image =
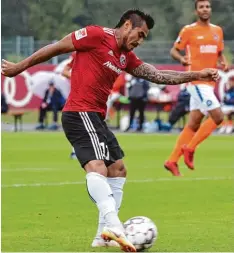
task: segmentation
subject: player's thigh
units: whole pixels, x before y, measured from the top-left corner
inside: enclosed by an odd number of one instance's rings
[[[102,143],[106,143],[106,138],[105,134],[104,129],[101,121],[97,115],[97,113],[83,112],[62,112],[62,123],[65,134],[67,138],[75,150],[76,155],[82,167],[91,161],[101,160],[104,161],[104,155],[102,147]]]
[[[196,110],[194,110],[190,111],[188,119],[188,127],[192,129],[195,133],[199,128],[201,123],[203,118],[204,118],[204,114],[198,109]]]
[[[120,160],[124,157],[124,153],[122,149],[119,144],[117,139],[110,129],[107,128],[107,126],[105,126],[106,128],[106,140],[105,155],[105,159],[106,165],[107,167],[119,160]]]
[[[125,165],[123,161],[123,159],[120,159],[116,161],[107,167],[108,171],[107,176],[110,177],[126,177],[127,173],[127,171]]]

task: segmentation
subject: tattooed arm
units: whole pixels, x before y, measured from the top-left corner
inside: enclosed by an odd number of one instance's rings
[[[177,71],[163,70],[158,70],[152,65],[145,63],[143,63],[138,67],[131,71],[131,73],[133,76],[142,78],[154,83],[161,84],[174,85],[193,81],[200,80],[216,81],[218,79],[218,75],[217,70],[213,69],[205,69],[201,71],[181,72]]]

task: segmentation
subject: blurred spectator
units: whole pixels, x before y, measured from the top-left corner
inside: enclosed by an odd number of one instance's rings
[[[7,101],[6,103],[6,98],[4,94],[5,93],[1,93],[1,113],[3,113],[3,114],[8,112],[9,107],[8,106]]]
[[[49,88],[46,90],[44,98],[40,107],[39,118],[39,123],[37,127],[35,128],[38,130],[45,129],[44,120],[48,111],[52,111],[53,113],[53,124],[48,128],[51,130],[57,130],[58,128],[57,122],[58,120],[58,111],[62,110],[63,106],[64,106],[65,100],[61,93],[57,88],[56,90],[54,83],[52,82],[49,83]]]
[[[139,112],[139,124],[137,128],[137,131],[142,131],[142,129],[144,121],[144,115],[145,109],[147,102],[148,98],[147,94],[149,89],[149,82],[143,79],[137,78],[133,78],[130,83],[129,91],[130,109],[129,107],[130,113],[130,119],[129,126],[126,130],[126,131],[130,130],[133,123],[134,118],[136,110],[140,111]]]
[[[168,122],[164,123],[160,122],[159,125],[159,130],[164,131],[170,131],[172,128],[176,123],[180,119],[186,115],[189,111],[190,95],[187,91],[185,87],[183,90],[182,89],[178,95],[178,99],[177,102],[175,106],[170,113]]]
[[[224,120],[223,124],[219,131],[219,133],[225,133],[229,134],[233,132],[234,127],[233,124],[232,117],[234,114],[234,77],[231,77],[229,80],[228,87],[229,87],[226,91],[224,97],[222,108],[222,110],[224,114],[227,118],[228,119]]]

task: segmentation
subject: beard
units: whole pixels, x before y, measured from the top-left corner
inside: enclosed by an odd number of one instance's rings
[[[199,18],[202,22],[206,22],[206,21],[210,20],[211,15],[210,17],[210,15],[206,17],[199,16]]]
[[[126,52],[130,52],[132,50],[127,47],[127,45],[128,39],[131,32],[130,30],[127,35],[123,38],[122,46],[121,49]]]
[[[128,52],[132,50],[128,49],[127,44],[127,40],[126,36],[123,40],[122,47],[121,46],[122,51],[125,51]]]

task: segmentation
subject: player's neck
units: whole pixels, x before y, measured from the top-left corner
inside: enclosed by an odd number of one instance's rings
[[[205,20],[198,19],[197,22],[200,26],[209,26],[210,24],[210,19],[203,21]]]
[[[115,29],[115,36],[116,42],[119,48],[121,48],[122,44],[122,39],[120,33],[121,35],[120,29]]]

